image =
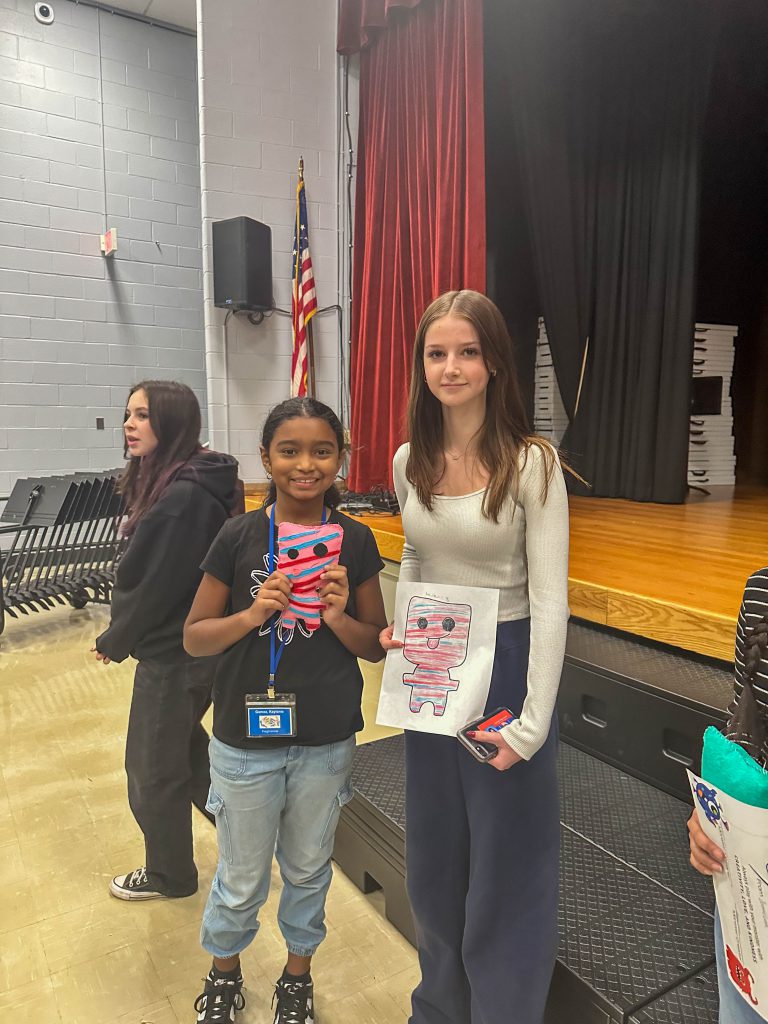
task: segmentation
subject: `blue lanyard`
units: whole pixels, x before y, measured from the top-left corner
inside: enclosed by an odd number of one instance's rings
[[[277,624],[280,613],[275,613],[270,620],[270,670],[268,686],[268,695],[270,699],[274,699],[275,693],[275,675],[286,643],[284,639],[276,650],[276,640]],[[269,571],[270,575],[276,571],[275,542],[275,502],[272,506],[270,514],[269,543]],[[322,525],[326,525],[326,509],[324,504],[322,515]]]

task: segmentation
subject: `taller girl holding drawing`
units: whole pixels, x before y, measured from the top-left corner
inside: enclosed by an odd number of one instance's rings
[[[413,994],[412,1024],[491,1024],[514,1019],[515,1024],[541,1024],[557,948],[559,824],[556,766],[557,728],[554,709],[564,654],[567,620],[568,504],[558,457],[548,443],[530,434],[515,372],[512,343],[501,315],[491,300],[474,291],[458,291],[440,296],[424,313],[416,335],[408,415],[410,441],[394,455],[394,476],[406,540],[401,566],[400,580],[495,588],[500,594],[495,658],[487,711],[506,705],[518,717],[499,732],[476,733],[476,738],[500,748],[492,761],[481,764],[453,737],[406,731],[407,881],[416,924],[422,979]],[[390,627],[380,636],[384,648],[399,646]]]

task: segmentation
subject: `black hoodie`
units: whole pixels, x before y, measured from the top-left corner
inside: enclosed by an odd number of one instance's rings
[[[202,577],[200,564],[221,527],[231,514],[243,510],[237,475],[237,462],[232,456],[202,450],[192,457],[139,522],[118,565],[115,586],[112,593],[110,626],[96,639],[96,649],[113,661],[122,662],[129,654],[138,659],[170,657],[182,651],[183,626]]]

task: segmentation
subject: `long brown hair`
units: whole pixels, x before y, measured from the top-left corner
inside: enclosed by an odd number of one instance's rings
[[[546,500],[548,485],[556,466],[554,450],[548,441],[531,433],[518,382],[512,341],[501,313],[491,300],[474,290],[449,291],[434,300],[424,313],[418,327],[414,345],[408,409],[408,431],[410,450],[406,468],[407,478],[415,488],[420,502],[432,511],[434,486],[445,471],[442,406],[425,382],[424,366],[425,337],[430,325],[448,315],[464,318],[476,329],[485,365],[491,374],[486,390],[486,417],[477,439],[477,457],[490,476],[481,508],[485,517],[498,522],[502,506],[508,495],[517,498],[520,470],[525,466],[531,447],[540,448],[545,464],[544,488],[541,500]]]
[[[158,442],[154,451],[145,457],[133,456],[118,484],[118,490],[124,495],[128,518],[122,529],[123,535],[129,536],[135,529],[140,519],[154,504],[168,485],[193,455],[200,450],[201,411],[198,401],[193,391],[186,385],[177,381],[149,380],[134,385],[130,390],[128,399],[141,389],[146,393],[150,424]],[[130,450],[124,440],[124,454],[127,458]]]

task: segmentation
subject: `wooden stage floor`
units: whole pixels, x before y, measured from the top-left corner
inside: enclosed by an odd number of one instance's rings
[[[768,564],[768,490],[714,488],[710,497],[693,493],[685,505],[655,505],[620,500],[571,498],[571,546],[569,580],[570,605],[573,616],[706,655],[732,662],[736,621],[744,582],[752,572]],[[382,557],[399,562],[403,543],[400,517],[361,517],[373,529]]]

